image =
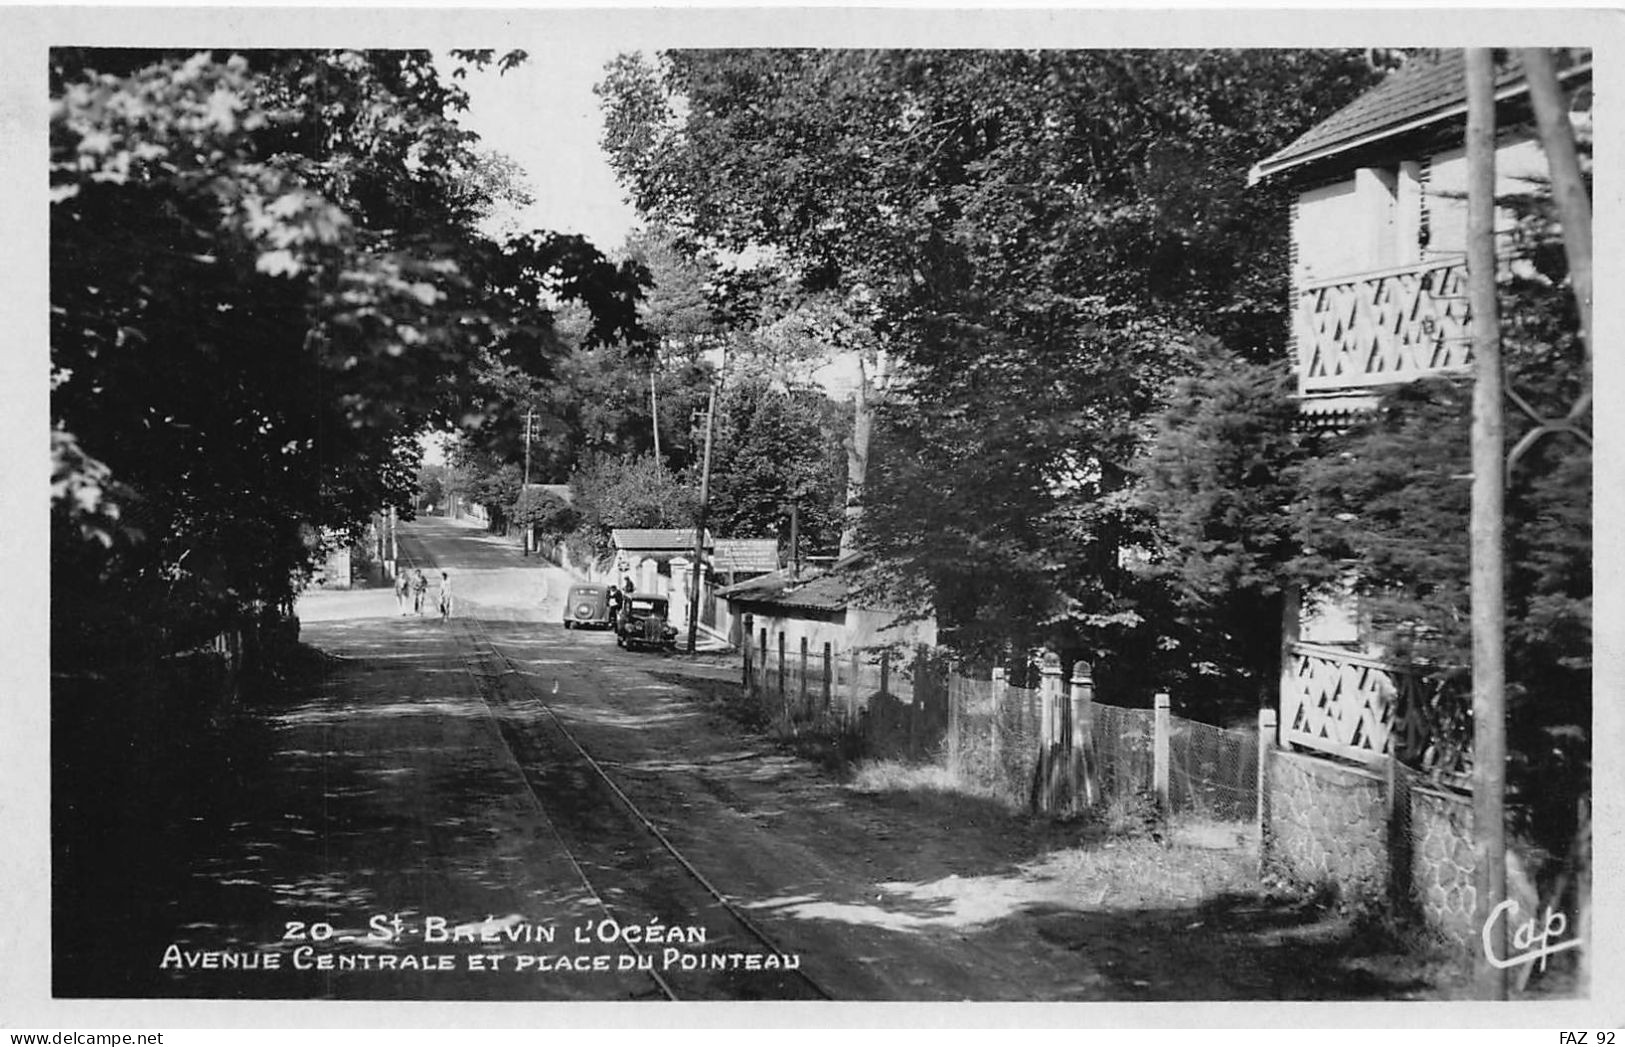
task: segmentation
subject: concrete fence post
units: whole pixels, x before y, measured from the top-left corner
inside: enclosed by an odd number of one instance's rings
[[[1041,743],[1046,749],[1059,743],[1060,696],[1062,671],[1058,657],[1046,651],[1041,667]]]
[[[1268,865],[1270,802],[1270,765],[1276,744],[1277,714],[1271,707],[1259,711],[1256,809],[1257,815],[1256,833],[1258,841],[1259,869],[1261,876]]]
[[[992,669],[990,691],[992,708],[990,722],[990,764],[993,769],[995,789],[1000,786],[1002,778],[1001,749],[1001,720],[1007,699],[1008,691],[1007,672],[1003,667]]]
[[[959,774],[960,756],[960,745],[959,728],[961,720],[960,707],[963,689],[954,685],[956,677],[953,665],[948,665],[945,671],[945,687],[947,707],[948,759],[950,774],[957,780]]]
[[[1093,690],[1092,665],[1080,660],[1074,664],[1070,685],[1071,725],[1071,767],[1073,794],[1075,800],[1081,798],[1085,805],[1093,805],[1099,797],[1093,741]]]
[[[742,618],[744,642],[741,646],[743,651],[743,683],[748,693],[753,688],[752,663],[753,644],[750,642],[753,635],[753,620],[751,615],[747,614]]]
[[[890,651],[882,651],[880,662],[880,682],[879,693],[886,695],[890,695]]]
[[[1170,812],[1170,696],[1163,691],[1154,695],[1154,786],[1158,807],[1165,814]]]
[[[1059,657],[1053,652],[1047,652],[1042,657],[1040,682],[1041,704],[1041,751],[1037,777],[1035,781],[1035,806],[1040,811],[1048,813],[1055,808],[1060,765],[1056,757],[1060,744],[1061,687],[1062,671]]]

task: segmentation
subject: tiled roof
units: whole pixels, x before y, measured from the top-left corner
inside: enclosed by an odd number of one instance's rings
[[[808,579],[804,574],[799,584],[786,569],[721,589],[718,594],[732,601],[768,604],[779,607],[831,611],[843,610],[847,605],[848,588],[844,578],[838,574],[826,574]]]
[[[780,565],[777,539],[728,539],[720,538],[715,540],[712,561],[713,570],[725,573],[763,573],[777,571]]]
[[[1442,49],[1429,55],[1414,56],[1368,92],[1303,133],[1297,140],[1253,167],[1250,182],[1339,152],[1352,146],[1460,116],[1465,112],[1466,93],[1464,53],[1459,49]],[[1504,98],[1525,91],[1521,63],[1513,56],[1496,71],[1497,98]],[[1558,75],[1565,77],[1590,69],[1589,54]]]
[[[636,552],[640,551],[659,552],[692,552],[695,545],[695,530],[691,528],[612,528],[612,540],[618,549]],[[711,535],[708,531],[705,536],[705,544],[708,549],[715,544]]]

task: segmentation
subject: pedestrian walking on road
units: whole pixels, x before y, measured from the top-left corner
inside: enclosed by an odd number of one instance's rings
[[[452,583],[448,572],[442,571],[440,583],[438,604],[442,621],[448,620],[452,613],[453,609]]]
[[[411,578],[407,572],[401,571],[396,576],[394,588],[400,615],[406,616],[411,589]]]
[[[423,605],[428,587],[428,582],[421,569],[416,570],[412,581],[413,605],[415,614],[421,616],[423,612]]]

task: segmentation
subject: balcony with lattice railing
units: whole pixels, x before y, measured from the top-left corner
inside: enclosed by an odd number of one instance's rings
[[[1446,257],[1433,261],[1330,279],[1309,280],[1299,285],[1294,323],[1299,391],[1304,394],[1345,392],[1410,381],[1427,375],[1468,373],[1471,364],[1469,314],[1466,296],[1466,266],[1460,257]]]
[[[1470,762],[1470,726],[1445,713],[1459,704],[1418,674],[1381,660],[1338,648],[1302,643],[1291,644],[1281,699],[1279,737],[1281,743],[1334,755],[1367,765],[1382,765],[1391,756],[1414,768],[1430,771],[1447,780],[1457,778]]]

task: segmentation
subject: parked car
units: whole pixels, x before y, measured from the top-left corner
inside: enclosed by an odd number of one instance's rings
[[[568,593],[564,614],[564,625],[567,629],[575,627],[609,627],[613,625],[613,615],[607,587],[600,585],[584,585],[573,585]]]
[[[615,627],[618,645],[627,648],[643,648],[672,649],[676,646],[677,629],[668,623],[669,601],[665,596],[637,593],[632,593],[625,596]]]

